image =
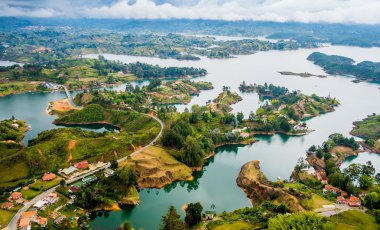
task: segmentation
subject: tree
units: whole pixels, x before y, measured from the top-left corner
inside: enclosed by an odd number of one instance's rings
[[[324,222],[323,218],[315,213],[309,212],[298,212],[290,215],[288,215],[282,214],[275,217],[269,219],[268,225],[268,229],[271,230],[279,230],[288,229],[301,230],[330,229],[328,225]]]
[[[375,180],[377,185],[380,185],[380,173],[377,173],[375,176]]]
[[[117,160],[113,159],[111,162],[111,166],[110,164],[111,169],[117,169],[118,168],[118,164]]]
[[[362,165],[362,173],[363,175],[372,176],[374,175],[376,170],[375,170],[374,166],[373,166],[371,161],[367,161],[365,165]]]
[[[168,211],[165,216],[162,216],[162,222],[160,226],[160,229],[163,230],[170,230],[187,229],[187,227],[183,221],[181,220],[179,215],[176,210],[174,206],[170,206]]]
[[[238,112],[236,117],[239,123],[242,123],[244,118],[244,114],[242,112]]]
[[[251,122],[255,120],[255,114],[252,110],[249,115],[249,121],[251,121]]]
[[[350,165],[349,166],[349,167],[343,170],[344,174],[348,176],[354,181],[358,180],[362,173],[362,166],[359,164],[355,163]]]
[[[66,182],[63,178],[60,182],[61,187],[62,186],[65,186],[66,184]]]
[[[132,228],[128,221],[125,221],[121,226],[116,229],[118,230],[131,230]]]
[[[201,147],[198,142],[197,140],[190,136],[188,136],[185,141],[183,149],[182,148],[183,153],[182,162],[189,166],[194,167],[200,166],[201,165],[203,160],[202,159],[203,153]]]
[[[190,227],[197,225],[201,220],[202,212],[203,208],[201,204],[198,202],[196,203],[191,203],[187,206],[186,211],[186,215],[185,220],[186,224]]]
[[[373,184],[374,180],[373,178],[367,175],[362,175],[359,179],[359,183],[361,188],[366,190],[366,189],[370,188]]]

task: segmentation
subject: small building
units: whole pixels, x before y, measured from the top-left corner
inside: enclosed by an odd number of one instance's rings
[[[14,192],[10,195],[10,199],[14,201],[15,201],[21,198],[22,196],[23,195],[19,192]]]
[[[0,206],[1,209],[10,209],[14,207],[13,203],[9,202],[4,202],[6,203],[2,203]]]
[[[41,226],[42,227],[46,227],[48,220],[47,218],[39,217],[38,217],[35,222]]]
[[[43,181],[50,181],[56,178],[56,175],[53,173],[48,172],[44,174],[42,178]]]
[[[91,175],[91,176],[86,177],[82,179],[83,186],[84,186],[98,179],[97,178],[95,175]]]
[[[61,172],[66,175],[69,175],[75,172],[76,170],[77,172],[77,168],[73,166],[70,166],[70,167],[63,169]]]
[[[347,199],[348,203],[349,206],[352,207],[360,207],[361,205],[361,201],[358,197],[354,196],[351,196],[351,197]]]
[[[108,177],[114,175],[114,171],[111,169],[107,168],[105,171],[105,177]]]
[[[348,203],[346,199],[342,196],[338,196],[337,199],[337,203],[340,204],[347,204]]]
[[[36,211],[28,211],[30,212],[26,212],[22,213],[21,217],[24,218],[28,218],[32,220],[36,217],[37,213]]]
[[[248,133],[244,132],[243,131],[240,135],[240,137],[244,138],[245,139],[250,137],[250,135]]]
[[[85,169],[89,167],[89,164],[87,160],[81,162],[79,162],[75,164],[74,165],[75,168],[80,169]]]
[[[30,224],[31,220],[28,218],[22,218],[19,223],[20,230],[21,229],[30,229]]]

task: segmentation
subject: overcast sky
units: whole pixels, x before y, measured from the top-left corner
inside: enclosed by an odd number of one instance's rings
[[[270,21],[325,22],[375,24],[380,24],[380,0],[0,0],[0,16],[19,16],[42,17],[71,17],[106,18],[147,19],[165,19],[172,18],[205,19],[244,20],[261,20]]]

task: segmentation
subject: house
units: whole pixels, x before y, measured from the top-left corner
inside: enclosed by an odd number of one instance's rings
[[[30,229],[30,224],[31,220],[28,218],[22,218],[19,223],[20,230],[21,229]]]
[[[82,185],[84,186],[98,179],[97,178],[95,175],[91,175],[93,176],[89,176],[82,179]]]
[[[14,201],[15,201],[21,198],[22,196],[23,195],[19,192],[14,192],[10,195],[10,199]]]
[[[56,175],[53,173],[48,172],[44,174],[42,178],[43,181],[50,181],[56,178]]]
[[[350,207],[360,207],[361,205],[361,201],[358,197],[352,196],[348,199],[347,198],[348,204]]]
[[[315,172],[315,177],[316,175],[317,179],[322,180],[320,181],[324,184],[327,184],[328,182],[327,177],[325,171],[326,170],[320,169]]]
[[[81,162],[79,162],[75,164],[74,165],[75,168],[80,169],[85,169],[89,167],[89,164],[87,160]]]
[[[0,206],[1,209],[9,209],[14,207],[13,203],[9,202],[4,202],[6,203],[2,203]]]
[[[244,132],[243,131],[240,135],[240,137],[245,138],[249,138],[250,135],[248,133]]]
[[[105,177],[108,177],[113,175],[114,173],[115,172],[111,169],[107,168],[105,171]]]
[[[53,211],[52,211],[49,216],[51,219],[56,219],[58,215],[58,213]]]
[[[323,194],[330,193],[336,195],[336,194],[340,194],[341,192],[341,190],[330,185],[326,184],[323,190]]]
[[[70,167],[63,169],[61,172],[66,175],[69,175],[78,170],[77,169],[77,168],[73,166],[70,166]]]
[[[33,206],[34,207],[38,209],[39,209],[43,208],[46,204],[47,203],[43,200],[40,200],[36,202]]]
[[[37,212],[35,211],[28,211],[30,212],[26,212],[22,213],[21,217],[22,219],[24,218],[28,218],[32,220],[36,217]]]
[[[337,199],[337,203],[340,204],[346,204],[349,202],[342,196],[338,196]]]
[[[46,218],[41,217],[37,217],[35,221],[33,222],[35,222],[41,226],[42,227],[46,227],[48,219]]]

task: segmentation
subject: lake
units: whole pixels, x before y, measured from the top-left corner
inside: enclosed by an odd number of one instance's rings
[[[306,94],[315,93],[320,96],[332,96],[340,100],[341,104],[334,112],[322,115],[307,121],[308,126],[315,131],[306,136],[298,137],[290,137],[285,135],[263,136],[255,137],[260,142],[247,146],[225,146],[217,149],[217,153],[208,163],[202,172],[196,174],[196,180],[191,182],[178,182],[161,189],[145,189],[140,192],[141,202],[139,206],[126,208],[121,211],[96,213],[90,225],[92,229],[114,229],[127,220],[136,228],[157,229],[161,218],[166,212],[170,205],[174,205],[183,217],[182,205],[191,202],[201,202],[205,210],[209,209],[210,205],[215,204],[217,212],[229,211],[251,205],[245,194],[240,190],[235,181],[242,165],[252,160],[260,160],[262,170],[269,179],[274,180],[279,177],[288,178],[299,157],[305,157],[305,150],[313,144],[320,145],[331,134],[337,132],[348,136],[352,126],[352,122],[364,118],[371,113],[380,113],[380,92],[378,84],[364,83],[353,83],[350,78],[339,76],[330,76],[326,78],[303,78],[296,76],[282,76],[277,71],[308,72],[315,74],[325,74],[321,68],[306,60],[307,56],[315,51],[346,56],[352,58],[356,61],[368,60],[373,61],[380,61],[380,48],[362,48],[339,46],[330,46],[316,49],[303,49],[292,51],[269,51],[228,59],[213,59],[203,58],[199,61],[181,61],[170,59],[165,59],[106,54],[102,55],[107,59],[118,60],[127,63],[139,61],[162,66],[189,66],[205,68],[208,72],[207,76],[195,79],[201,81],[211,81],[214,86],[214,90],[204,91],[193,99],[189,105],[181,105],[177,107],[181,111],[195,104],[204,105],[207,100],[215,98],[222,90],[223,85],[230,86],[232,91],[238,91],[238,87],[244,80],[248,84],[255,83],[259,84],[270,83],[286,87],[292,90],[300,90]],[[54,118],[46,114],[45,109],[49,101],[63,97],[62,93],[40,94],[30,94],[16,95],[0,98],[0,118],[7,118],[12,115],[25,120],[32,125],[33,130],[27,133],[27,138],[34,138],[39,131],[54,128],[51,122]],[[244,100],[232,106],[235,112],[243,112],[247,118],[250,111],[255,111],[261,105],[257,94],[240,94]],[[351,162],[364,162],[370,159],[374,164],[378,172],[380,172],[380,155],[365,153],[361,153],[358,157],[345,161],[344,166]],[[85,55],[89,58],[95,58],[99,55]],[[115,89],[122,90],[124,86],[120,86]]]

